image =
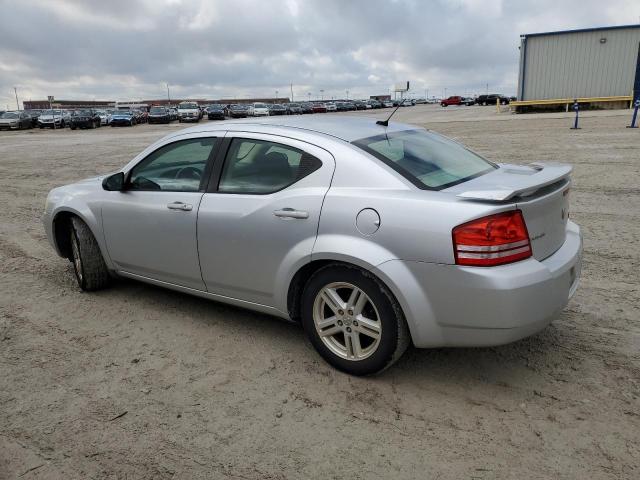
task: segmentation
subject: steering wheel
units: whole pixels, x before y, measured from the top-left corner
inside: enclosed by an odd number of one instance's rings
[[[186,179],[199,180],[201,179],[202,171],[196,167],[191,166],[187,166],[181,168],[176,172],[175,179]]]

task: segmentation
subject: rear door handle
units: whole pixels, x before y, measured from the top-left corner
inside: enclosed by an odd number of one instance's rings
[[[193,205],[184,203],[185,202],[181,202],[175,201],[177,202],[169,203],[167,206],[168,209],[177,210],[187,211],[191,211],[193,207]]]
[[[306,219],[309,217],[309,213],[306,211],[296,210],[292,208],[282,208],[284,209],[276,210],[273,212],[276,217],[285,218],[302,219]]]

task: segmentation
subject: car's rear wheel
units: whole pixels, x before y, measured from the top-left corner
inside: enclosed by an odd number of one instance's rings
[[[304,289],[302,300],[302,323],[308,337],[316,349],[327,362],[341,370],[354,375],[366,375],[379,372],[389,367],[403,354],[409,343],[409,334],[404,316],[396,300],[386,286],[370,273],[356,267],[336,264],[322,268],[311,277]]]
[[[89,291],[97,290],[106,287],[110,281],[110,276],[99,247],[90,229],[83,221],[76,217],[72,218],[70,232],[71,258],[73,265],[75,274],[78,284],[82,290]]]

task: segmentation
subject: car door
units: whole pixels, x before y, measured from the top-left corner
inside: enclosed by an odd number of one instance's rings
[[[219,142],[217,138],[204,134],[199,134],[168,142],[147,155],[126,174],[125,191],[107,192],[102,208],[103,228],[108,252],[111,259],[120,271],[199,290],[205,290],[199,267],[196,233],[196,220],[200,203]]]
[[[212,293],[282,309],[287,307],[278,304],[281,300],[291,274],[300,266],[309,261],[316,236],[323,199],[330,185],[335,165],[334,157],[326,150],[297,140],[257,133],[238,133],[228,132],[220,153],[221,162],[216,164],[210,187],[203,197],[198,216],[198,242],[202,275],[208,291]]]

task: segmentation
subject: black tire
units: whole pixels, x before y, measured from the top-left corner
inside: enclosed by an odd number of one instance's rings
[[[87,225],[77,217],[73,217],[70,230],[71,252],[71,259],[78,284],[81,289],[87,291],[92,291],[101,289],[107,286],[110,280],[110,276],[99,247],[92,233]]]
[[[339,264],[330,264],[315,272],[307,283],[302,294],[301,313],[303,327],[308,338],[320,355],[330,364],[340,370],[353,375],[368,375],[378,373],[389,367],[402,356],[409,344],[410,340],[408,328],[402,311],[396,299],[387,287],[377,278],[369,272],[354,266]],[[377,348],[366,358],[359,360],[351,360],[342,357],[332,351],[322,340],[316,329],[314,318],[314,303],[321,290],[326,286],[335,282],[344,282],[355,286],[367,295],[371,303],[377,311],[382,332]]]

